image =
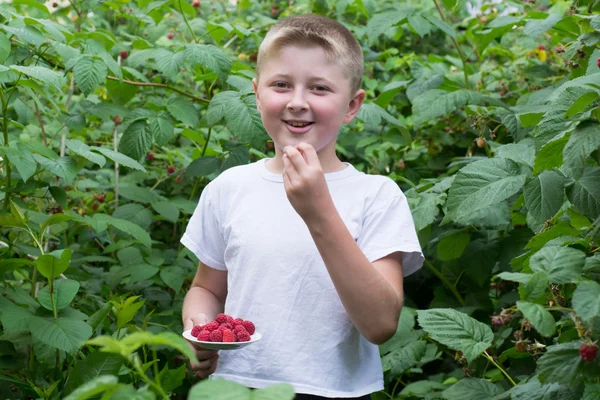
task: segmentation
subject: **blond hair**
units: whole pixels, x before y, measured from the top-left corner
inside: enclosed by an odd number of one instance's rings
[[[272,27],[260,45],[257,57],[257,79],[259,79],[261,67],[272,54],[285,47],[291,46],[304,47],[321,47],[326,53],[329,61],[337,63],[342,66],[346,76],[350,81],[350,86],[353,94],[360,89],[364,67],[362,48],[351,32],[337,21],[318,15],[306,14],[286,18]]]

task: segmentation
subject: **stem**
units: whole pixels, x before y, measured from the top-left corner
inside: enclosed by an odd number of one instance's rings
[[[427,260],[424,260],[424,264],[428,270],[430,270],[444,285],[448,289],[452,292],[459,303],[463,306],[465,305],[465,301],[455,287]]]
[[[196,100],[202,102],[209,103],[209,100],[186,92],[182,90],[173,87],[166,84],[146,82],[139,82],[127,80],[123,79],[122,82],[125,83],[136,86],[141,86],[162,87],[174,91],[185,96]],[[107,79],[118,81],[122,81],[118,78],[113,76],[108,76]]]
[[[42,121],[39,109],[37,102],[34,101],[36,116],[37,119],[40,126],[41,131],[44,145],[46,147],[48,147],[47,138],[43,122]]]
[[[487,352],[486,350],[483,354],[485,358],[486,358],[495,366],[501,371],[510,382],[513,386],[516,386],[517,385],[507,372],[497,363],[495,361]]]
[[[190,32],[195,43],[197,44],[198,42],[198,40],[195,35],[188,21],[186,16],[182,9],[181,2],[181,0],[179,0],[179,8],[186,25],[187,25],[188,29]]]
[[[50,291],[50,296],[53,314],[55,319],[57,319],[57,312],[54,297],[54,279],[49,279]]]
[[[462,61],[463,66],[463,70],[466,88],[469,90],[471,89],[470,84],[468,78],[467,68],[467,64],[466,59],[457,41],[453,36],[449,36],[458,52]],[[440,15],[441,19],[446,23],[446,19],[440,6],[437,0],[433,0],[437,10]]]
[[[2,106],[3,124],[4,142],[4,146],[8,146],[9,141],[8,132],[8,121],[7,108],[8,106],[4,95],[4,91],[0,86],[0,98]],[[8,210],[9,206],[10,194],[9,196],[10,188],[10,180],[11,172],[8,157],[5,157],[4,162],[4,166],[6,173],[5,195],[4,204],[4,209]]]
[[[157,385],[160,385],[160,379],[159,375],[158,362],[156,350],[152,350],[154,362],[153,364],[154,372],[155,375],[154,378],[156,382]]]
[[[132,364],[142,379],[158,392],[165,400],[169,400],[169,398],[164,391],[161,386],[157,384],[147,377],[143,370],[139,367],[138,363],[134,362]],[[134,355],[135,358],[138,355]]]

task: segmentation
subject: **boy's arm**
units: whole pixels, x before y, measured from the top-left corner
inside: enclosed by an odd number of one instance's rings
[[[392,337],[395,332],[403,303],[403,282],[401,253],[396,252],[372,263],[367,258],[352,237],[336,209],[328,189],[317,154],[313,147],[307,144],[300,144],[295,147],[289,146],[284,149],[284,182],[287,195],[292,205],[305,222],[310,232],[343,304],[352,322],[366,339],[376,344],[383,343]]]
[[[222,271],[211,268],[200,262],[195,276],[190,289],[185,297],[182,310],[182,315],[184,330],[191,329],[194,325],[203,324],[215,319],[218,314],[223,312],[227,290],[227,271]]]

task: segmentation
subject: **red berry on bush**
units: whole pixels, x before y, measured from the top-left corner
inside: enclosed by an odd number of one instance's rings
[[[175,171],[175,167],[173,165],[169,165],[167,169],[168,174],[173,174]]]
[[[105,201],[105,197],[104,195],[100,195],[97,197],[97,201],[101,203],[103,203]]]
[[[99,206],[99,204],[95,202],[94,202],[91,207],[92,207],[93,210],[97,210]]]
[[[597,61],[597,64],[600,69],[600,56]]]
[[[497,328],[503,326],[504,324],[504,319],[501,317],[503,316],[493,316],[491,320],[492,325]]]
[[[545,46],[543,45],[539,45],[538,48],[538,50],[542,51],[540,50],[545,50]]]
[[[115,124],[116,125],[120,125],[122,123],[122,119],[119,115],[113,117],[113,121]]]
[[[173,33],[169,33],[167,36],[169,40],[170,38],[170,40],[174,38],[174,34]]]
[[[154,160],[155,157],[153,153],[148,153],[146,158],[147,158],[148,161],[150,161]]]
[[[591,344],[583,343],[579,349],[579,353],[582,359],[587,362],[596,360],[598,350],[598,346],[595,344]]]
[[[123,60],[127,59],[128,58],[128,54],[127,51],[124,50],[120,52],[120,55]]]
[[[200,1],[198,0],[194,0],[192,5],[197,8],[201,6]]]

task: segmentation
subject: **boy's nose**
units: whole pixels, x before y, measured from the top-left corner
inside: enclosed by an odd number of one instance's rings
[[[293,111],[291,112],[296,112],[307,109],[308,107],[304,91],[300,89],[297,89],[292,92],[292,95],[287,105],[288,110]]]

